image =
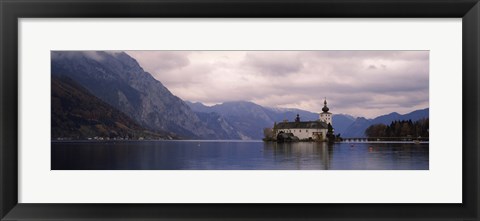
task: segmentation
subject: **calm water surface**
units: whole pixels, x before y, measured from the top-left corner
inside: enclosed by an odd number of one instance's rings
[[[269,143],[249,141],[126,141],[122,142],[52,142],[52,170],[59,170],[429,170],[429,144],[399,143],[338,143],[332,144],[308,142],[290,143]]]

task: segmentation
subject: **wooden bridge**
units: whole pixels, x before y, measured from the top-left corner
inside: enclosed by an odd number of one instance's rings
[[[412,141],[410,142],[418,141],[422,142],[429,141],[429,138],[427,137],[381,137],[353,137],[351,138],[342,138],[342,142],[376,142],[374,141],[383,142],[389,141],[402,142],[407,142]]]

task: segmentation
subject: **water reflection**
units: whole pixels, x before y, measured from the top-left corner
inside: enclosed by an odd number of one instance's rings
[[[242,142],[236,141],[142,141],[138,142],[114,142],[98,143],[94,142],[72,143],[52,143],[52,170],[59,170],[373,170],[429,170],[429,149],[428,144],[398,143],[391,144],[383,143],[359,143],[355,144],[345,143],[330,144],[310,142],[286,143]]]
[[[296,169],[321,169],[326,170],[330,168],[330,159],[332,152],[333,144],[310,142],[288,143],[264,143],[265,153],[272,155],[273,161],[277,164],[281,165],[282,169],[284,166],[281,164],[285,164],[285,168],[290,166]]]

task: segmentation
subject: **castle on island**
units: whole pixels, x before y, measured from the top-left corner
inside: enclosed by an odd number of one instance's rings
[[[285,121],[279,123],[275,123],[272,129],[265,133],[265,141],[275,141],[279,142],[290,141],[328,141],[327,135],[329,132],[333,133],[332,114],[327,106],[327,102],[325,98],[324,102],[324,106],[321,113],[319,115],[319,119],[315,121],[301,121],[299,114],[298,114],[293,122],[288,122],[288,120],[283,120]]]

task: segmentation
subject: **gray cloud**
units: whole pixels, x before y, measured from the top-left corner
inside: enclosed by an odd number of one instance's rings
[[[281,53],[270,51],[259,51],[255,52],[248,52],[245,56],[245,61],[241,64],[247,67],[252,69],[250,70],[258,73],[272,75],[281,75],[299,72],[303,67],[302,61],[299,59],[298,52],[287,51],[283,53]]]
[[[137,59],[137,61],[141,64],[143,68],[147,70],[153,74],[157,74],[174,69],[181,68],[189,65],[190,62],[187,55],[191,52],[183,51],[127,51],[127,53]]]
[[[240,100],[252,101],[265,106],[299,108],[319,112],[323,105],[323,98],[327,96],[332,112],[371,117],[396,111],[402,113],[429,106],[429,51],[424,51],[126,51],[138,61],[142,67],[165,85],[176,95],[185,100],[196,101],[211,104]]]

